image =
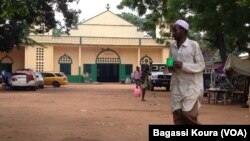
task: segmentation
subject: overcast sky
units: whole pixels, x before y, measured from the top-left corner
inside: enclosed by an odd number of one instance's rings
[[[103,12],[106,11],[106,6],[108,3],[110,7],[110,11],[116,14],[120,14],[122,12],[129,12],[133,13],[137,15],[138,14],[134,11],[129,10],[131,9],[125,8],[124,10],[120,10],[116,8],[118,4],[122,1],[120,0],[80,0],[77,6],[75,3],[73,6],[79,8],[81,10],[81,14],[79,16],[79,21],[82,21],[84,19],[86,20]]]

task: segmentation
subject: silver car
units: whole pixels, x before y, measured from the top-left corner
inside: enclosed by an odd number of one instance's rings
[[[35,72],[37,84],[38,89],[39,88],[44,88],[44,79],[40,72]]]

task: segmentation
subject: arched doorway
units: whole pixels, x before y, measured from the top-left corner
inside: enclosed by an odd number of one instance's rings
[[[96,59],[97,69],[97,81],[100,82],[119,82],[119,69],[120,59],[119,55],[113,50],[108,49],[104,50],[98,54]]]
[[[64,74],[69,75],[71,75],[71,67],[72,61],[71,57],[65,54],[64,55],[60,57],[58,62],[60,65],[60,72],[64,72]]]
[[[1,58],[0,63],[0,70],[6,70],[4,71],[8,72],[12,73],[12,69],[13,59],[10,57],[6,55],[5,57]]]
[[[143,70],[145,66],[145,65],[149,65],[153,63],[153,60],[148,56],[146,55],[142,57],[140,61],[141,66],[141,70]]]

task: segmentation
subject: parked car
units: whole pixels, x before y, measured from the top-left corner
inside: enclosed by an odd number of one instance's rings
[[[37,83],[36,76],[34,71],[30,69],[19,69],[21,70],[16,70],[13,74],[11,78],[10,83],[12,87],[12,89],[15,89],[23,87],[27,88],[31,88],[32,90],[36,90],[37,88]]]
[[[42,75],[44,79],[44,85],[52,85],[54,87],[60,87],[62,85],[66,85],[68,84],[68,80],[66,75],[64,73],[60,72],[41,72]]]
[[[40,72],[36,72],[35,74],[36,76],[37,84],[38,88],[44,88],[44,79],[41,73]]]
[[[166,91],[170,91],[170,83],[172,75],[172,73],[170,73],[167,71],[166,64],[160,63],[154,63],[150,65],[151,75],[150,77],[149,75],[149,90],[154,91],[154,88],[157,87],[165,87],[166,89]]]

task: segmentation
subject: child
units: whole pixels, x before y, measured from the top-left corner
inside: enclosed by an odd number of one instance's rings
[[[140,79],[142,71],[141,73],[139,66],[137,66],[135,71],[133,73],[133,78],[136,84],[136,88],[138,88],[139,85],[140,87]]]
[[[145,101],[144,96],[145,98],[145,93],[148,86],[149,80],[149,78],[148,78],[151,74],[149,70],[149,65],[146,65],[142,73],[140,78],[141,84],[142,96],[141,101]]]

